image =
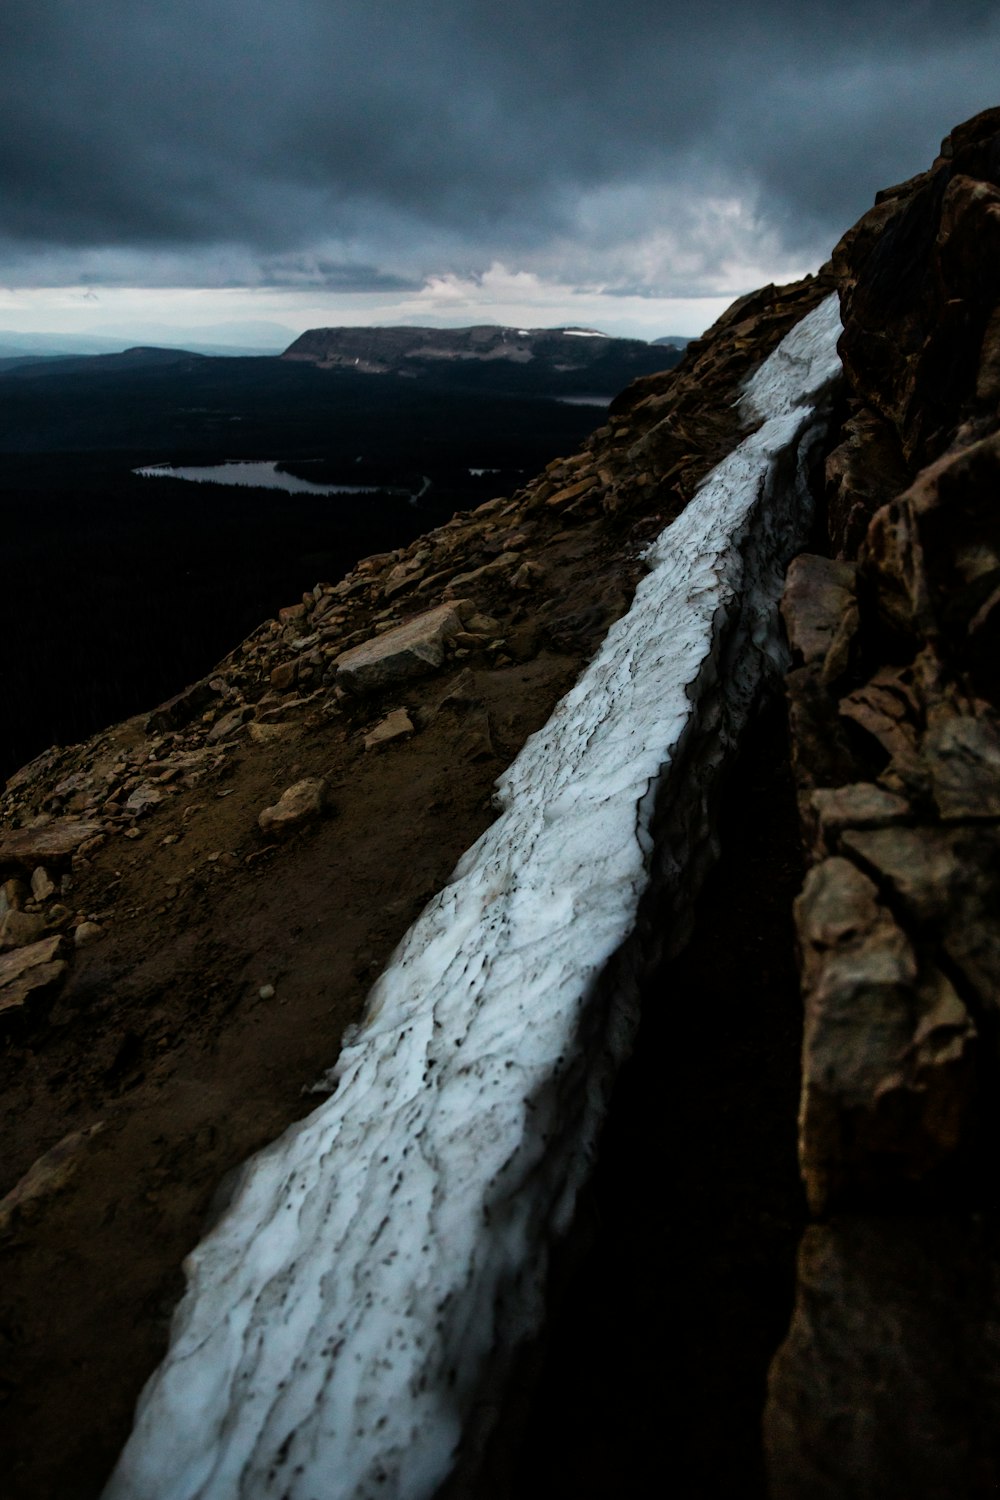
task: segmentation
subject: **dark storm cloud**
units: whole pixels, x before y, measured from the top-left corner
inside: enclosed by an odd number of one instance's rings
[[[529,255],[580,236],[580,203],[635,186],[625,218],[594,227],[594,243],[641,235],[673,204],[730,191],[755,200],[758,226],[777,231],[785,245],[826,248],[883,186],[924,166],[950,125],[999,99],[1000,30],[995,4],[836,0],[685,4],[661,0],[506,0],[217,0],[5,0],[0,10],[0,265],[69,251],[85,272],[87,253],[189,255],[192,276],[243,279],[223,258],[211,271],[213,247],[236,247],[256,260],[263,284],[327,284],[343,289],[407,287],[422,270],[481,267],[496,255]]]

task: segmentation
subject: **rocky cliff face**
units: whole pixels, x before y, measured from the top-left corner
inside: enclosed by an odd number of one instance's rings
[[[929,172],[885,194],[833,252],[844,323],[845,419],[826,463],[827,556],[800,556],[790,572],[783,607],[798,663],[788,679],[794,762],[811,868],[796,907],[805,1013],[800,1159],[811,1208],[834,1221],[811,1229],[802,1248],[799,1299],[790,1337],[773,1370],[768,1435],[777,1494],[987,1494],[996,1484],[996,1329],[993,1162],[1000,1094],[997,1049],[1000,746],[996,639],[1000,549],[996,502],[1000,428],[997,340],[1000,312],[1000,111],[990,111],[953,132]]]
[[[137,1389],[161,1353],[177,1272],[219,1178],[291,1121],[406,926],[490,818],[490,788],[625,610],[643,570],[642,553],[754,424],[736,398],[780,340],[834,290],[841,296],[843,380],[813,494],[820,513],[810,550],[791,563],[783,608],[794,665],[787,678],[792,756],[811,867],[796,907],[805,1012],[800,1161],[815,1224],[803,1245],[796,1319],[772,1373],[766,1432],[775,1495],[987,1494],[998,1475],[990,1437],[998,1383],[991,1158],[996,1131],[1000,730],[996,646],[1000,569],[995,494],[1000,456],[1000,110],[955,130],[928,173],[882,195],[816,278],[744,297],[670,370],[629,386],[582,452],[554,463],[525,490],[460,516],[407,549],[365,560],[343,581],[319,584],[235,649],[212,676],[151,713],[79,746],[51,752],[10,780],[0,811],[0,1025],[3,1029],[5,1340],[14,1398],[5,1408],[16,1494],[96,1493],[124,1437]],[[58,1279],[75,1314],[69,1322],[46,1291]],[[25,1393],[44,1381],[45,1405]]]

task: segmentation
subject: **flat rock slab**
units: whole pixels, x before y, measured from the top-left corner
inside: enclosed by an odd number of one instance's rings
[[[365,750],[374,749],[398,739],[411,737],[414,732],[414,725],[405,709],[399,709],[390,713],[364,737]]]
[[[355,694],[373,693],[399,682],[433,673],[443,666],[446,642],[463,628],[464,618],[472,608],[467,601],[458,600],[424,612],[403,624],[346,651],[336,659],[337,685]]]
[[[22,1011],[32,998],[38,998],[41,994],[61,981],[70,966],[63,955],[69,950],[65,938],[57,934],[43,940],[0,957],[0,1023],[7,1021]]]
[[[102,823],[67,819],[55,819],[48,823],[9,831],[0,836],[0,867],[19,866],[32,873],[38,865],[51,861],[68,860],[84,842],[104,831]]]

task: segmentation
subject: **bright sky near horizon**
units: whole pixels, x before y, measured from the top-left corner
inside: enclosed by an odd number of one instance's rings
[[[707,0],[697,8],[674,0],[506,0],[264,0],[87,0],[6,0],[0,11],[0,80],[6,105],[0,125],[0,329],[98,334],[273,322],[283,331],[336,323],[587,325],[637,337],[698,333],[736,294],[816,268],[880,188],[925,168],[951,125],[1000,101],[1000,10],[988,0]]]

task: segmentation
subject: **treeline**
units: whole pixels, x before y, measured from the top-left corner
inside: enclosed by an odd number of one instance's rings
[[[139,451],[142,462],[207,462],[214,458],[363,457],[426,471],[427,463],[447,462],[460,466],[522,467],[577,443],[600,419],[600,408],[583,409],[528,395],[478,388],[473,382],[495,376],[462,366],[471,383],[455,389],[456,373],[425,380],[318,370],[310,365],[269,358],[215,358],[188,356],[165,363],[157,359],[131,364],[81,360],[47,373],[43,367],[0,375],[0,454]],[[504,376],[509,384],[529,378],[513,365]]]

